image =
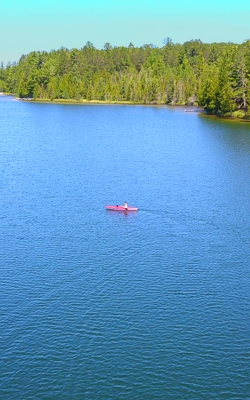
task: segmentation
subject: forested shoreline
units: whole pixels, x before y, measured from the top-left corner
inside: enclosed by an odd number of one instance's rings
[[[227,43],[203,43],[199,40],[193,40],[180,44],[175,44],[168,37],[161,48],[151,45],[145,45],[141,47],[134,47],[132,43],[127,47],[112,47],[109,43],[105,44],[103,49],[96,49],[90,41],[83,48],[70,50],[65,48],[48,52],[38,51],[23,55],[17,64],[9,65],[5,67],[1,63],[0,76],[0,91],[16,94],[19,98],[47,99],[52,100],[59,99],[81,101],[125,102],[151,104],[192,105],[203,106],[208,113],[225,116],[235,116],[243,118],[249,118],[250,95],[250,39],[241,44]]]

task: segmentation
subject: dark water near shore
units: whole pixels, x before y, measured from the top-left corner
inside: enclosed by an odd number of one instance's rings
[[[249,230],[250,222],[250,125],[232,123],[184,112],[181,108],[130,106],[89,106],[24,103],[2,97],[0,101],[0,297],[0,352],[1,356],[0,399],[245,399],[250,398],[250,250]],[[125,202],[140,208],[139,213],[127,214],[105,211],[105,205]]]

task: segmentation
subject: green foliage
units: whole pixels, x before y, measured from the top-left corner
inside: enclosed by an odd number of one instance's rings
[[[129,101],[137,103],[178,104],[198,104],[203,106],[210,112],[222,115],[229,113],[231,115],[238,110],[246,116],[250,105],[250,44],[249,40],[240,45],[236,45],[232,43],[220,43],[206,44],[197,39],[186,42],[182,45],[174,43],[169,37],[163,41],[162,49],[150,44],[135,48],[131,42],[127,47],[114,47],[107,42],[101,50],[96,49],[91,42],[87,42],[85,46],[80,49],[69,49],[63,48],[49,52],[33,52],[22,56],[17,65],[1,66],[0,73],[0,91],[15,93],[20,97],[28,97],[53,99],[119,101]]]

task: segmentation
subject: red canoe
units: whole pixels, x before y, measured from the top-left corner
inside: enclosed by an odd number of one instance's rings
[[[129,207],[125,208],[124,206],[118,206],[120,205],[112,206],[109,205],[107,206],[106,207],[107,210],[116,211],[138,211],[138,208],[133,207]]]

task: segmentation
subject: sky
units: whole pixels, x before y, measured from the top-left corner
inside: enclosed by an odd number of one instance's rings
[[[94,0],[90,1],[82,0],[0,0],[0,59],[3,63],[18,61],[23,54],[27,54],[32,51],[48,51],[62,47],[80,49],[89,41],[93,43],[96,48],[103,48],[104,44],[108,42],[113,46],[128,46],[131,42],[137,47],[147,44],[153,44],[159,47],[163,45],[164,38],[170,37],[174,43],[183,43],[188,40],[199,39],[204,43],[221,42],[230,42],[241,43],[245,40],[250,39],[250,0],[242,0],[237,2],[233,0],[211,0],[207,2],[202,2],[197,0],[189,1],[180,0],[176,1],[171,0]]]

